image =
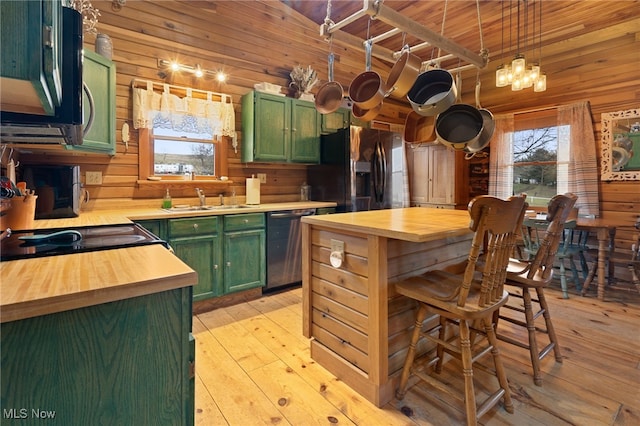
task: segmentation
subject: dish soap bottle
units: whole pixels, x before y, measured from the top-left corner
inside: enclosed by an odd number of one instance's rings
[[[162,208],[168,209],[172,207],[172,200],[169,191],[168,187],[166,190],[166,193],[162,201]]]

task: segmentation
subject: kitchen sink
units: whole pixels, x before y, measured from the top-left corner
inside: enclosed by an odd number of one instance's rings
[[[178,205],[170,208],[163,208],[164,211],[169,212],[180,212],[197,211],[220,210],[236,209],[247,208],[252,207],[248,205],[218,205],[198,206]]]

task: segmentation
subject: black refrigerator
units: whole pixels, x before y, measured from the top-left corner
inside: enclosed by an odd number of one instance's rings
[[[336,212],[346,212],[404,207],[408,206],[406,163],[402,135],[395,132],[352,126],[332,134],[321,136],[321,164],[308,167],[308,183],[311,187],[311,200],[337,202]]]

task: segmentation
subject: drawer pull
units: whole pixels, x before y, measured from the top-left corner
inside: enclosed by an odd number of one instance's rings
[[[194,225],[193,223],[193,229],[196,230],[200,227],[199,226],[196,222]]]
[[[249,223],[249,220],[248,219],[244,219],[243,221],[245,224]]]

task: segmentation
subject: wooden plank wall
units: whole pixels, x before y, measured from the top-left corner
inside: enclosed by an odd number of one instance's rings
[[[146,197],[161,198],[163,189],[141,191],[136,184],[138,172],[138,132],[132,129],[128,152],[121,140],[121,129],[124,122],[131,124],[132,108],[130,82],[135,77],[227,93],[233,96],[236,118],[236,129],[241,130],[239,98],[253,88],[254,83],[265,81],[286,86],[289,80],[289,71],[297,64],[314,66],[323,82],[327,77],[327,43],[319,37],[317,24],[308,20],[279,1],[130,1],[119,11],[112,10],[111,1],[93,0],[93,5],[100,10],[98,30],[111,36],[114,47],[114,60],[117,66],[117,154],[112,158],[77,155],[71,161],[81,165],[82,171],[103,171],[104,185],[89,188],[92,199],[87,209],[118,205],[123,201],[140,202]],[[495,62],[480,73],[483,106],[495,113],[528,110],[585,100],[591,101],[596,141],[600,139],[600,117],[602,113],[638,107],[640,72],[638,53],[640,49],[640,17],[620,12],[624,20],[605,25],[604,18],[588,11],[591,6],[573,2],[562,21],[569,25],[572,13],[588,13],[593,22],[580,36],[558,41],[544,49],[544,67],[548,74],[548,90],[541,94],[512,92],[506,88],[494,88]],[[244,179],[258,172],[267,174],[268,182],[262,186],[262,202],[295,201],[306,174],[305,166],[262,165],[240,163],[241,154],[228,147],[229,177],[237,183],[238,194],[244,195]],[[604,182],[600,184],[603,216],[624,223],[631,223],[640,210],[639,182]],[[159,58],[179,60],[188,65],[199,64],[207,70],[223,69],[229,76],[229,81],[221,85],[210,78],[201,80],[191,77],[166,77],[156,65]],[[336,56],[335,77],[346,89],[351,80],[364,69],[364,55],[360,52],[351,52],[334,44]],[[386,100],[380,120],[403,125],[409,106]],[[474,103],[475,71],[463,74],[463,103]],[[50,153],[38,159],[49,162],[70,162],[69,158]],[[374,59],[373,66],[385,79],[390,65]],[[608,2],[609,15],[617,8],[622,11],[634,2]],[[174,197],[193,197],[191,189],[176,190]],[[85,48],[92,49],[96,37],[89,35],[85,38]]]

